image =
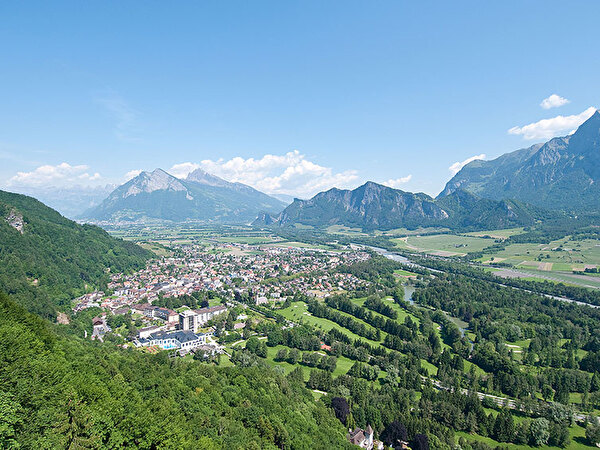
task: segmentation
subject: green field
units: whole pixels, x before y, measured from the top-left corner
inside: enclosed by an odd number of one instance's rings
[[[437,234],[439,235],[417,236],[409,236],[402,238],[391,239],[399,248],[442,256],[449,256],[464,255],[467,253],[480,251],[494,244],[494,239],[488,239],[479,237],[448,234]]]
[[[532,450],[540,447],[532,447],[528,445],[520,445],[508,443],[501,443],[490,438],[463,432],[456,432],[456,437],[462,437],[471,442],[476,441],[483,442],[493,448],[499,447],[506,448],[513,450]],[[594,448],[585,444],[585,429],[578,425],[575,425],[569,428],[569,432],[571,439],[570,444],[563,449],[568,450],[577,450]],[[544,446],[543,449],[556,450],[560,450],[560,447]]]
[[[575,269],[583,270],[587,266],[600,266],[600,241],[590,239],[579,241],[572,241],[567,237],[547,244],[528,243],[518,244],[512,244],[501,250],[481,258],[481,262],[501,262],[525,268],[538,269],[544,271],[566,271],[570,272]]]
[[[310,325],[322,330],[327,331],[333,328],[337,329],[353,340],[360,339],[372,345],[379,346],[380,343],[360,336],[341,326],[336,323],[324,318],[315,317],[307,311],[307,305],[303,302],[292,302],[288,308],[277,310],[280,314],[289,320],[296,322],[302,322]]]
[[[504,239],[514,235],[520,234],[524,232],[523,228],[511,228],[509,229],[493,230],[472,232],[470,233],[466,233],[467,235],[472,236],[478,237],[487,236],[491,237],[495,239],[499,238]]]

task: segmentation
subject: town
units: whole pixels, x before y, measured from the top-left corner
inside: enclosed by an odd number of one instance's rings
[[[97,290],[74,299],[73,311],[77,313],[92,308],[100,308],[102,313],[92,318],[92,339],[104,340],[107,335],[118,334],[110,322],[121,325],[122,321],[113,319],[118,316],[130,316],[133,323],[121,337],[127,341],[124,345],[160,350],[174,350],[177,355],[200,352],[206,356],[226,351],[214,339],[216,319],[238,304],[241,296],[249,297],[254,305],[266,307],[280,305],[297,294],[318,298],[326,298],[333,294],[365,289],[369,283],[351,274],[335,271],[341,265],[349,265],[366,260],[371,256],[363,250],[349,248],[343,251],[336,251],[290,246],[266,246],[235,243],[218,243],[207,246],[198,244],[176,245],[171,248],[171,255],[151,260],[143,270],[130,274],[112,273],[106,291]],[[169,309],[169,299],[187,299],[202,296],[203,300],[197,305],[181,304]],[[234,331],[244,328],[247,315],[240,314],[235,317]]]

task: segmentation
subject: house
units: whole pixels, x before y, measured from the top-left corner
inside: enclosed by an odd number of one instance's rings
[[[136,304],[132,305],[132,311],[135,312],[151,317],[152,317],[152,311],[154,308],[153,306],[147,303],[139,303],[141,304]]]
[[[328,345],[324,343],[321,343],[320,349],[325,351],[330,352],[332,348]]]
[[[219,305],[211,307],[203,308],[194,311],[198,317],[198,324],[203,325],[217,316],[226,312],[227,308],[223,305]]]
[[[351,443],[365,449],[370,450],[376,449],[379,450],[383,450],[384,446],[382,442],[374,440],[374,432],[371,426],[369,424],[365,430],[357,428],[353,431],[349,431],[347,437],[350,442]]]
[[[93,332],[91,338],[93,340],[98,340],[102,342],[105,334],[111,331],[110,327],[107,324],[104,318],[100,317],[95,317],[92,319],[93,327]]]
[[[161,329],[157,326],[148,326],[150,327],[141,328],[138,333],[138,337],[144,339],[157,332]]]
[[[137,344],[141,346],[156,346],[160,347],[164,350],[175,349],[179,349],[186,352],[194,350],[199,347],[206,344],[206,335],[202,334],[196,334],[188,330],[177,330],[179,331],[167,332],[159,331],[150,335],[147,339],[139,338]]]
[[[179,313],[179,329],[184,331],[189,330],[195,332],[199,325],[198,315],[194,311],[190,310],[185,310]]]
[[[156,307],[153,311],[153,317],[161,319],[168,323],[179,323],[179,315],[175,311],[165,308]]]
[[[268,302],[268,301],[267,297],[261,296],[260,296],[256,298],[256,303],[257,307],[258,305],[267,304]]]

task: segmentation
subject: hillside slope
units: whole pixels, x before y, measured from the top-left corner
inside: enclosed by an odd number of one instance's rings
[[[151,254],[135,244],[111,237],[103,230],[93,225],[80,225],[63,217],[57,212],[31,197],[0,191],[0,289],[12,295],[29,309],[47,317],[53,316],[57,307],[66,307],[68,300],[84,290],[86,285],[98,285],[106,279],[105,268],[117,272],[141,268]]]
[[[100,448],[195,449],[290,448],[352,448],[345,438],[345,428],[322,402],[315,402],[311,392],[302,386],[302,381],[284,377],[267,368],[215,368],[197,361],[171,360],[164,352],[157,355],[125,350],[105,344],[100,346],[56,331],[54,326],[24,310],[0,292],[0,448]]]
[[[528,148],[509,153],[490,161],[474,161],[468,164],[450,180],[438,198],[442,198],[458,189],[462,189],[482,197],[495,200],[515,199],[548,209],[587,213],[600,211],[600,179],[600,112],[596,111],[588,120],[581,125],[573,135],[555,138],[542,145],[538,144]]]

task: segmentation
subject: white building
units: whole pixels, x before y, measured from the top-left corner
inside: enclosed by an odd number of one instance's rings
[[[194,350],[199,347],[206,344],[206,334],[200,334],[197,335],[190,331],[183,331],[168,332],[158,332],[151,335],[146,339],[139,339],[138,342],[140,346],[156,346],[160,347],[164,350],[177,349],[188,351]]]

